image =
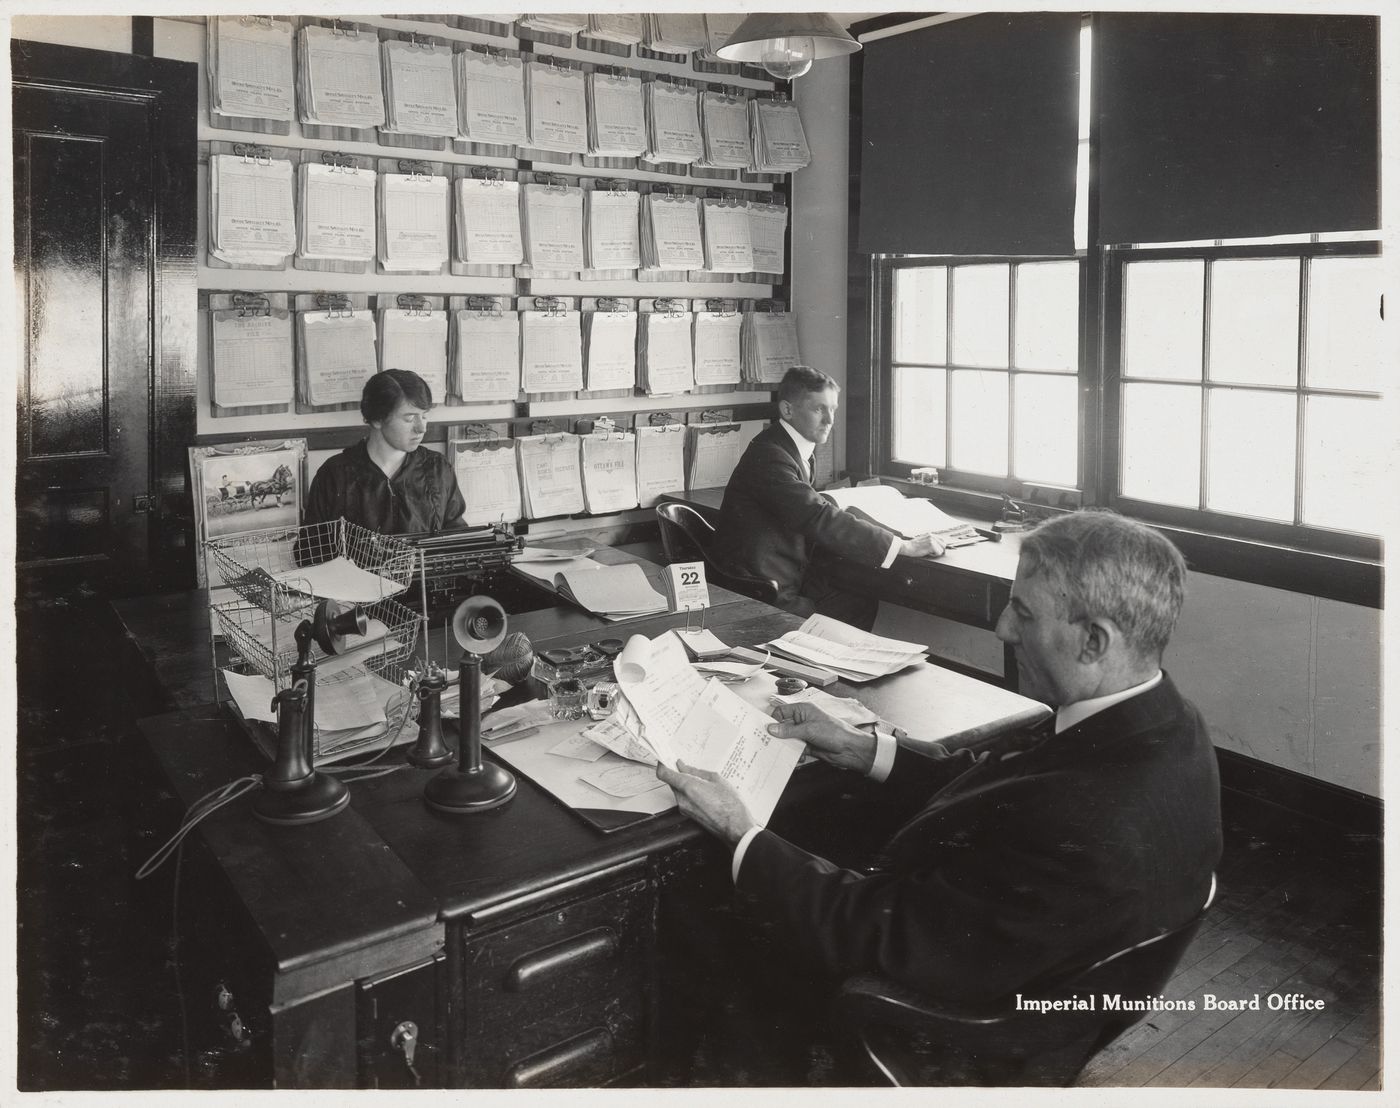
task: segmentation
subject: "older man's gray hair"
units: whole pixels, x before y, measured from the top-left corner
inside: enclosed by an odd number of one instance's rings
[[[1098,616],[1111,619],[1123,633],[1127,644],[1144,660],[1159,660],[1170,638],[1185,597],[1186,564],[1180,552],[1168,539],[1147,526],[1111,512],[1088,510],[1048,519],[1025,537],[1020,551],[1027,576],[1045,575],[1061,598],[1063,616],[1073,622]]]

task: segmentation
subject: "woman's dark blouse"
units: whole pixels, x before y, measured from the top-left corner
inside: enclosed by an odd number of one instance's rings
[[[390,479],[369,457],[365,440],[328,459],[314,475],[304,511],[304,523],[311,524],[342,518],[379,533],[392,534],[437,531],[461,525],[466,506],[450,463],[443,456],[423,446],[407,454],[398,472]]]

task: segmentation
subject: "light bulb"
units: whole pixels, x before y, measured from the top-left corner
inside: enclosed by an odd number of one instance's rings
[[[765,42],[759,60],[762,67],[773,77],[783,80],[795,79],[809,71],[816,56],[815,42],[811,36],[789,36],[772,39]]]

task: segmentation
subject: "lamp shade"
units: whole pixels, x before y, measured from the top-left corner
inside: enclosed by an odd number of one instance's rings
[[[852,53],[860,49],[860,43],[850,36],[830,15],[823,13],[756,13],[744,19],[716,54],[725,61],[761,64],[775,40],[811,39],[814,60]]]

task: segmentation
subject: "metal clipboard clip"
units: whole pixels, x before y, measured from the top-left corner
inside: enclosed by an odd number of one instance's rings
[[[425,160],[415,159],[398,159],[397,164],[398,172],[408,177],[410,181],[416,181],[427,182],[433,175],[432,164]]]
[[[724,317],[731,317],[738,312],[738,300],[727,298],[710,298],[704,301],[706,312]]]
[[[353,314],[353,309],[348,295],[343,293],[317,293],[316,298],[317,306],[325,309],[327,318],[351,318]]]
[[[477,294],[467,296],[467,310],[475,312],[484,317],[501,318],[504,313],[499,301],[495,296]]]
[[[320,164],[328,168],[333,172],[346,172],[358,174],[359,171],[353,155],[342,152],[322,151],[319,156]]]
[[[568,310],[561,298],[554,296],[535,296],[534,301],[534,310],[542,312],[553,318],[561,318],[565,316]]]
[[[271,312],[270,300],[267,296],[254,293],[236,292],[231,295],[231,305],[238,310],[238,318],[244,318],[250,316],[270,316]]]
[[[426,295],[409,293],[399,293],[396,298],[396,303],[398,308],[405,311],[411,316],[417,316],[428,317],[431,312],[430,304]]]
[[[270,148],[264,145],[245,143],[235,143],[233,149],[234,155],[244,158],[245,163],[271,166],[272,162]]]
[[[480,166],[472,166],[471,171],[471,177],[482,182],[489,187],[504,187],[502,170],[496,167]]]
[[[569,188],[566,178],[561,175],[547,172],[534,172],[534,183],[543,186],[547,191],[563,193]]]

